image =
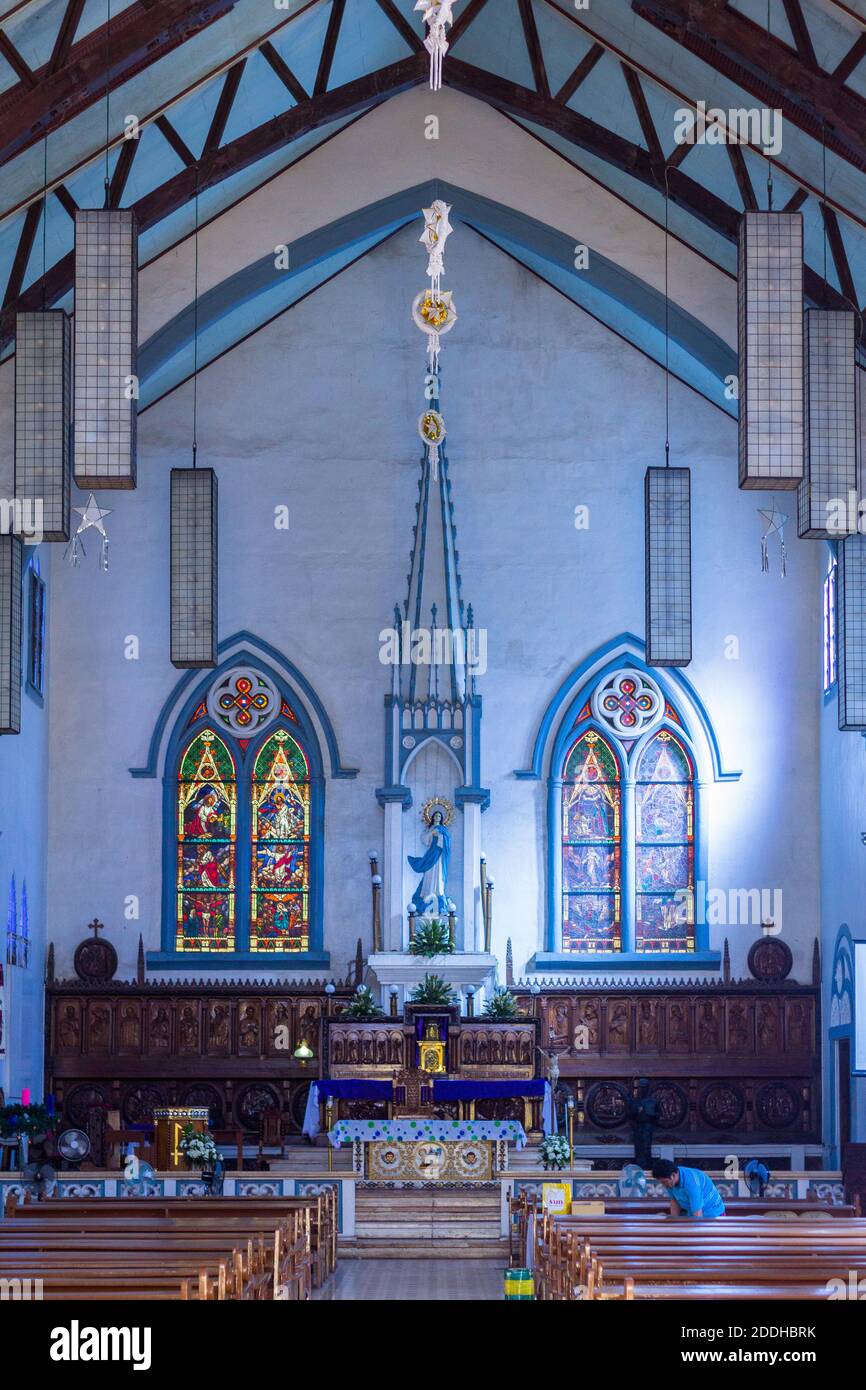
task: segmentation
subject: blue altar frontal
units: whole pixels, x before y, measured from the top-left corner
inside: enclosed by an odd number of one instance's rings
[[[467,1102],[490,1099],[542,1099],[542,1125],[545,1135],[555,1132],[556,1124],[552,1093],[549,1082],[543,1079],[489,1080],[466,1080],[435,1077],[432,1081],[432,1098],[434,1103]],[[312,1139],[321,1132],[320,1107],[330,1100],[358,1100],[374,1102],[391,1102],[394,1094],[392,1082],[366,1079],[326,1079],[311,1084],[304,1117],[303,1133]],[[447,1125],[453,1122],[446,1120],[439,1122]],[[359,1124],[368,1123],[362,1119]]]

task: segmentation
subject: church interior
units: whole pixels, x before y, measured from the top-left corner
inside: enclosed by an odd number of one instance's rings
[[[866,9],[856,0],[5,0],[0,16],[0,882],[7,914],[0,991],[0,1298],[76,1304],[201,1301],[630,1301],[686,1320],[719,1299],[754,1303],[760,1312],[866,1298],[866,519],[859,492],[866,423]]]

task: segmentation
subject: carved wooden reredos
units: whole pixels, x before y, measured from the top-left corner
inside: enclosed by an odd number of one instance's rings
[[[556,1054],[562,1093],[571,1091],[577,1102],[577,1141],[621,1143],[628,1139],[627,1101],[636,1076],[649,1077],[662,1116],[656,1137],[721,1142],[735,1139],[793,1144],[820,1140],[820,988],[788,979],[785,949],[759,942],[749,960],[755,979],[682,984],[619,979],[595,986],[543,984],[535,994],[524,980],[514,987],[523,1018],[510,1024],[453,1015],[448,1027],[448,1072],[465,1078],[530,1077],[546,1070],[538,1049]],[[340,1018],[356,982],[341,983],[329,994],[319,982],[207,981],[145,981],[142,965],[135,983],[95,978],[55,981],[49,959],[46,1010],[46,1091],[55,1095],[65,1123],[83,1125],[93,1107],[119,1110],[122,1127],[147,1123],[154,1107],[174,1103],[208,1104],[215,1129],[260,1130],[265,1110],[281,1111],[286,1130],[300,1132],[309,1082],[322,1075],[386,1077],[414,1066],[414,1023],[411,1015],[365,1023]],[[293,1056],[302,1040],[314,1051],[305,1066]]]

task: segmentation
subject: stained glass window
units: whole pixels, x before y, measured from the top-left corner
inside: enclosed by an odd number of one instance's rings
[[[222,952],[235,950],[236,860],[236,826],[237,796],[235,764],[227,746],[211,728],[205,728],[191,740],[181,760],[178,777],[177,830],[178,841],[176,947],[178,951]]]
[[[562,790],[562,830],[563,950],[568,952],[621,951],[621,790],[619,764],[611,747],[597,731],[588,729],[574,744],[565,762]]]
[[[638,763],[635,789],[636,919],[636,950],[641,951],[693,951],[695,947],[694,910],[694,773],[691,758],[675,735],[663,728],[647,744]]]
[[[252,778],[252,858],[250,951],[296,952],[309,950],[310,783],[308,762],[300,746],[285,729],[280,728],[265,741],[256,758]]]

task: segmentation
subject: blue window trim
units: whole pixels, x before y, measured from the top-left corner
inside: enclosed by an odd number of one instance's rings
[[[45,645],[47,594],[46,584],[40,573],[38,558],[34,554],[24,570],[23,612],[26,616],[23,624],[26,655],[24,666],[24,688],[30,698],[40,707],[44,707],[45,677]],[[41,591],[41,619],[38,643],[39,657],[39,683],[37,684],[31,679],[36,655],[31,618],[32,608],[32,597],[35,588]]]
[[[716,737],[707,711],[691,685],[679,674],[648,667],[642,657],[643,643],[625,633],[592,655],[559,687],[544,716],[536,738],[531,769],[515,775],[531,778],[539,777],[546,749],[556,725],[549,757],[546,850],[546,914],[544,946],[527,964],[528,972],[611,972],[657,970],[720,970],[721,953],[710,948],[709,923],[695,921],[695,952],[638,952],[634,949],[635,935],[634,773],[647,742],[666,726],[684,744],[694,768],[694,875],[697,901],[697,885],[707,884],[707,799],[701,792],[709,780],[737,780],[742,774],[724,770]],[[567,953],[562,950],[561,867],[561,786],[566,757],[574,742],[590,728],[595,728],[614,750],[622,769],[621,855],[623,951],[617,952]],[[630,666],[643,671],[656,682],[678,719],[664,722],[636,741],[629,754],[612,730],[601,726],[592,716],[576,722],[596,686],[612,672]],[[698,726],[703,743],[696,740],[693,724]]]
[[[199,681],[178,711],[166,752],[163,780],[163,871],[161,951],[147,953],[148,969],[254,969],[283,971],[315,968],[330,969],[330,954],[323,949],[325,775],[320,745],[301,698],[278,673],[260,661],[249,663],[270,677],[297,717],[297,723],[281,716],[252,738],[245,751],[227,732],[216,730],[230,748],[237,772],[236,875],[235,951],[222,953],[177,952],[175,948],[177,848],[176,815],[177,774],[184,750],[201,729],[215,726],[206,714],[191,725],[193,713],[204,700],[219,671],[208,671],[205,679]],[[252,773],[260,747],[282,726],[301,744],[310,767],[310,851],[309,948],[306,952],[249,952],[251,811],[250,792]]]

